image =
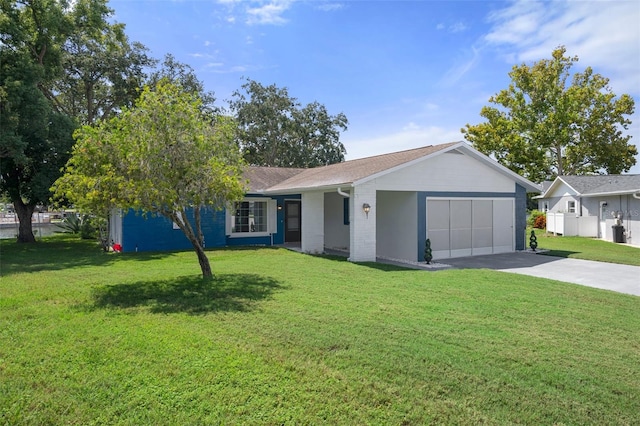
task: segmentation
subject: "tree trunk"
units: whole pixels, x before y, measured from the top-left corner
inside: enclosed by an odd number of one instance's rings
[[[19,220],[19,231],[17,241],[19,243],[31,243],[36,242],[32,226],[32,216],[35,208],[35,204],[25,204],[21,199],[17,199],[12,201]]]
[[[557,145],[556,150],[557,148],[557,175],[559,176],[563,176],[564,174],[564,162],[562,150],[562,145]]]
[[[192,245],[197,255],[199,263],[201,268],[203,279],[212,279],[213,275],[209,260],[205,253],[204,246],[202,239],[202,232],[200,228],[200,220],[199,215],[196,215],[198,228],[194,230],[189,222],[185,210],[177,211],[162,214],[178,225]],[[195,208],[198,213],[200,208]]]
[[[203,279],[213,279],[213,275],[209,260],[203,248],[200,244],[196,244],[198,245],[194,245],[195,250],[197,254],[198,260],[201,268]]]

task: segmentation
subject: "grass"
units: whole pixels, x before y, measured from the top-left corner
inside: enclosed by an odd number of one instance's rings
[[[0,424],[95,424],[417,424],[637,424],[640,407],[640,299],[636,297],[530,277],[485,270],[416,271],[380,264],[353,264],[339,258],[309,256],[278,249],[261,248],[208,251],[218,280],[206,283],[197,278],[198,266],[194,253],[104,254],[92,244],[57,235],[33,246],[0,241],[1,256],[0,313]]]
[[[550,251],[546,253],[548,255],[569,258],[573,258],[640,266],[640,248],[634,247],[628,245],[618,244],[594,238],[580,237],[555,236],[542,230],[535,229],[539,249],[546,249]],[[529,236],[532,229],[528,229],[526,243],[528,247],[529,244]]]

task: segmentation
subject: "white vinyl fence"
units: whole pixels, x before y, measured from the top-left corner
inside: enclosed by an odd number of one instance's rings
[[[598,237],[598,218],[595,216],[576,216],[575,213],[559,213],[547,212],[546,217],[546,228],[547,232],[569,236]]]

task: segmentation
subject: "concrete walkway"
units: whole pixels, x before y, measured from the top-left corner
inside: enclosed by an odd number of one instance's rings
[[[551,279],[566,282],[640,296],[640,267],[568,258],[564,258],[524,252],[499,254],[450,259],[441,261],[454,268],[484,268]]]

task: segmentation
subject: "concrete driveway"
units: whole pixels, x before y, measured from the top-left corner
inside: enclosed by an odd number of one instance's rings
[[[640,296],[640,267],[576,259],[555,257],[527,252],[512,253],[467,257],[442,260],[442,262],[454,268],[464,269],[469,268],[484,268],[545,278]]]

